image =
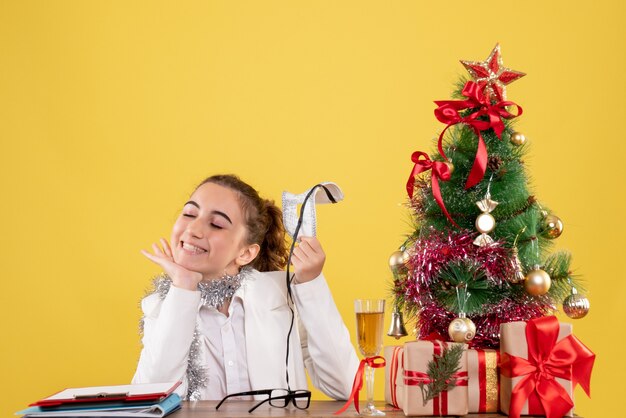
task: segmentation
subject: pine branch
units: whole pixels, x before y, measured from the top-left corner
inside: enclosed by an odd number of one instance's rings
[[[430,379],[429,384],[420,383],[419,386],[422,393],[424,406],[431,400],[438,396],[441,392],[449,390],[456,386],[456,380],[452,376],[460,370],[460,361],[464,348],[462,344],[453,344],[451,348],[444,347],[442,355],[434,355],[432,360],[427,364],[427,373]]]
[[[548,256],[545,261],[543,268],[550,276],[552,282],[549,293],[550,297],[557,302],[562,302],[565,298],[571,294],[572,287],[576,288],[579,292],[585,293],[585,289],[579,281],[577,276],[573,275],[570,269],[571,261],[571,253],[564,251],[559,251]]]
[[[469,315],[478,314],[483,314],[484,309],[490,305],[496,303],[504,297],[508,289],[504,288],[500,288],[491,284],[487,279],[485,269],[481,266],[473,262],[467,261],[451,263],[439,272],[438,279],[432,290],[434,297],[449,311],[458,314],[462,312]],[[465,306],[459,306],[459,302],[456,289],[463,286],[465,292],[470,293]]]

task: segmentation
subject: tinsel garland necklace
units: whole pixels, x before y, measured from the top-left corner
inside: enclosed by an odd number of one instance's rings
[[[199,283],[197,288],[201,293],[201,306],[218,309],[227,301],[231,300],[236,291],[240,288],[243,281],[250,271],[250,267],[243,267],[238,274],[232,276],[227,274],[218,279]],[[188,385],[186,399],[192,401],[201,399],[201,389],[207,386],[208,380],[206,370],[202,365],[200,357],[200,333],[196,325],[189,351],[187,372],[186,370]],[[162,301],[165,298],[171,287],[172,283],[172,279],[166,274],[162,274],[153,279],[154,291],[150,294],[157,294]],[[143,330],[143,317],[140,328]]]
[[[207,307],[218,309],[223,305],[225,301],[230,300],[235,293],[239,288],[243,279],[248,272],[250,268],[243,267],[240,272],[234,275],[230,275],[226,274],[218,279],[207,281],[201,281],[198,285],[198,289],[201,293],[201,305]],[[158,294],[160,299],[164,299],[170,289],[172,282],[171,278],[165,274],[160,274],[154,281],[154,293]]]

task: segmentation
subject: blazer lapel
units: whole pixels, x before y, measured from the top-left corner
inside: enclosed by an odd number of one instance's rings
[[[253,390],[263,389],[286,388],[285,363],[287,336],[289,330],[290,316],[285,285],[280,281],[285,279],[285,272],[260,273],[256,271],[246,280],[242,298],[244,302],[247,362],[250,383]],[[294,325],[291,338],[295,338],[297,332]]]

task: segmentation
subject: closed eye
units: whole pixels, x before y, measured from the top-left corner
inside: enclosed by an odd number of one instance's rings
[[[215,228],[218,229],[223,229],[223,227],[214,223],[211,223],[210,225]]]
[[[191,218],[195,218],[196,216],[192,214],[183,214],[184,217]]]

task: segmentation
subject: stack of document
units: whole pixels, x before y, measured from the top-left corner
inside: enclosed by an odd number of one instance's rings
[[[35,402],[28,408],[14,413],[18,415],[24,415],[24,418],[72,417],[76,418],[85,417],[131,417],[162,418],[181,408],[181,398],[173,391],[179,386],[181,382],[166,383],[75,388],[66,389],[53,395]]]

